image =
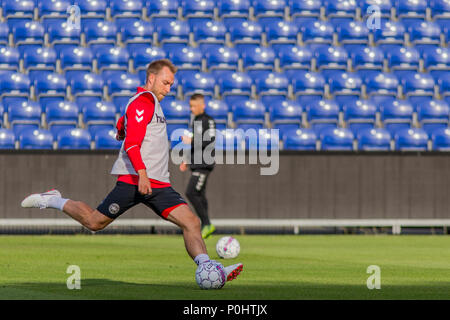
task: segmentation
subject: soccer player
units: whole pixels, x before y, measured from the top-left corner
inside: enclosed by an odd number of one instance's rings
[[[166,122],[160,102],[169,92],[174,82],[176,67],[167,59],[152,61],[147,69],[145,86],[137,88],[137,93],[129,100],[124,114],[117,123],[117,140],[124,140],[117,159],[110,173],[117,176],[117,182],[114,188],[99,205],[95,210],[84,202],[63,198],[58,190],[53,189],[43,193],[32,194],[24,199],[21,204],[24,208],[54,208],[60,210],[92,231],[102,230],[128,209],[140,203],[146,205],[161,217],[177,225],[182,230],[186,249],[189,255],[197,265],[210,260],[201,233],[199,218],[192,212],[184,199],[171,187],[168,168],[169,154],[169,143],[166,128]],[[235,279],[244,266],[239,263],[225,268],[228,281]]]
[[[192,204],[201,221],[202,227],[202,235],[203,239],[207,238],[216,230],[214,225],[211,224],[208,213],[208,202],[206,198],[206,186],[208,177],[214,167],[214,163],[206,163],[202,153],[211,142],[214,146],[215,140],[215,123],[212,117],[205,113],[205,100],[203,95],[198,93],[192,95],[189,102],[191,111],[194,116],[192,127],[194,133],[193,138],[186,136],[182,137],[184,144],[191,144],[190,164],[190,168],[192,172],[186,191],[186,196]],[[200,162],[196,164],[194,152],[201,152],[201,155],[199,156]],[[183,172],[187,170],[187,164],[184,162],[180,164],[180,170]],[[196,139],[200,139],[202,141],[197,143]],[[195,146],[201,146],[201,149]]]

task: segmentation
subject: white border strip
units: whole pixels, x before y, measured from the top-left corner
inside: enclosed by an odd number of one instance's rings
[[[445,227],[450,226],[450,219],[211,219],[212,223],[218,227],[290,227],[294,229],[294,233],[298,235],[300,227],[392,227],[393,234],[401,234],[401,227]],[[53,227],[57,226],[62,227],[83,227],[78,222],[71,219],[64,218],[58,219],[0,219],[0,227]],[[131,227],[153,227],[151,226],[177,227],[175,225],[165,220],[159,219],[118,219],[109,226],[114,227],[114,226]]]

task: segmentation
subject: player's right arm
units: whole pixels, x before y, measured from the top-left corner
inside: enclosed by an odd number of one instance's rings
[[[143,140],[146,134],[147,126],[153,117],[155,106],[153,96],[147,97],[142,97],[142,94],[128,106],[126,114],[126,135],[124,143],[124,148],[133,166],[139,177],[138,189],[141,194],[151,194],[151,189],[150,182],[146,172],[146,167],[142,159],[141,152],[140,152]]]

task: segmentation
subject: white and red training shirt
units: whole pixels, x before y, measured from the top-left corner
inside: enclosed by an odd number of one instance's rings
[[[125,113],[119,120],[117,124],[118,132],[125,132],[125,138],[120,150],[119,155],[112,169],[111,174],[118,176],[118,180],[130,184],[138,185],[138,170],[145,169],[150,180],[152,188],[170,187],[168,166],[169,156],[169,145],[166,127],[166,121],[161,106],[155,95],[141,87],[137,87],[137,93],[129,101],[125,109]]]

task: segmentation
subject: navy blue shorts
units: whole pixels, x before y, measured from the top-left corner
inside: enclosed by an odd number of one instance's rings
[[[162,218],[166,219],[170,212],[177,207],[184,204],[187,204],[180,194],[171,187],[159,188],[152,188],[152,193],[149,195],[142,195],[138,190],[138,186],[119,181],[118,181],[115,187],[97,208],[99,212],[112,219],[119,217],[123,213],[130,208],[140,203],[144,204],[150,208]]]

